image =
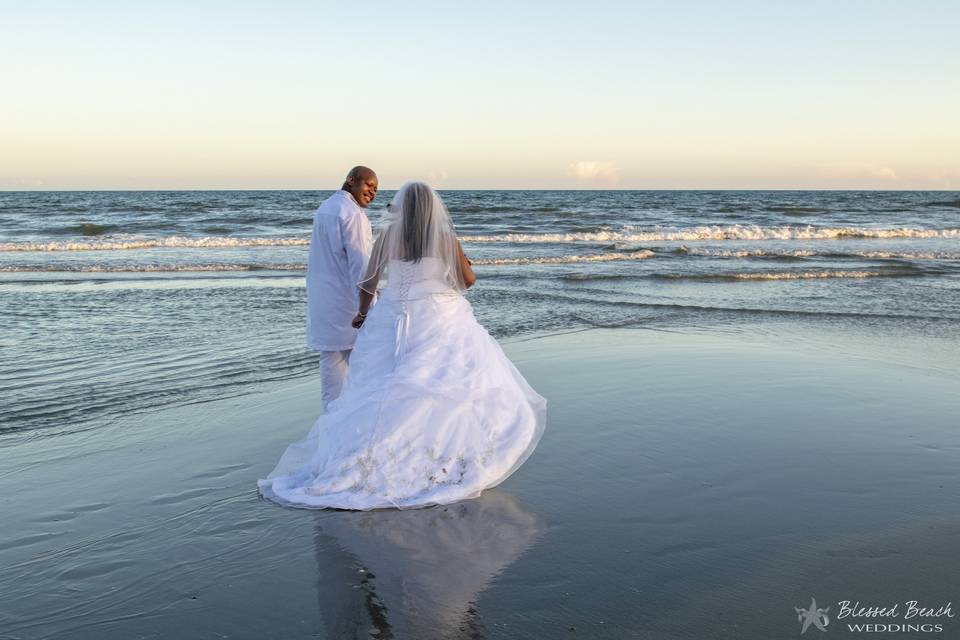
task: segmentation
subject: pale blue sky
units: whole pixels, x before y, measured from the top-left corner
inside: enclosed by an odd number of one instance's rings
[[[387,188],[411,178],[427,179],[444,188],[960,188],[960,4],[954,2],[522,3],[412,3],[200,2],[0,3],[5,31],[0,69],[5,87],[0,188],[330,188],[353,163],[373,165]]]

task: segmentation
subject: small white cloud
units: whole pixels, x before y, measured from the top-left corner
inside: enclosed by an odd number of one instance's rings
[[[582,186],[615,186],[620,183],[621,178],[619,169],[613,162],[603,161],[592,161],[582,160],[568,165],[568,173],[574,177]]]
[[[427,177],[430,182],[436,182],[445,180],[448,178],[448,174],[446,170],[432,170],[428,172]]]
[[[870,167],[876,177],[885,179],[896,180],[898,177],[896,171],[891,167]]]
[[[866,180],[897,181],[899,177],[895,169],[888,166],[871,163],[834,163],[822,165],[822,169],[830,176],[837,179],[852,180]]]

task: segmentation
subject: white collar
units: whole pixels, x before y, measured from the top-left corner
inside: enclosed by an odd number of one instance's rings
[[[352,204],[357,207],[362,209],[359,204],[350,192],[343,189],[339,189],[337,193],[342,194],[347,197]]]

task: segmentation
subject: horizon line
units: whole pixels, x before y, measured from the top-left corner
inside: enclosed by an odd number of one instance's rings
[[[511,188],[449,188],[431,187],[440,192],[578,192],[767,192],[872,192],[876,193],[889,192],[949,192],[960,193],[960,189],[921,189],[835,188],[656,188],[594,188],[590,189],[578,188],[556,189],[542,188],[533,189]],[[340,188],[182,188],[122,189],[100,188],[80,188],[78,189],[0,189],[0,193],[122,193],[149,192],[159,193],[168,192],[261,192],[286,191],[331,192],[341,190]],[[397,188],[385,188],[378,191],[396,191]]]

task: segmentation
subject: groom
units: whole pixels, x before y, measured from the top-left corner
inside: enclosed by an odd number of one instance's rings
[[[350,170],[340,190],[325,200],[315,212],[309,251],[306,280],[308,309],[307,324],[307,347],[320,352],[323,411],[340,393],[357,332],[350,324],[358,307],[358,283],[363,276],[372,246],[372,229],[364,210],[376,196],[379,180],[372,170],[362,165]]]

